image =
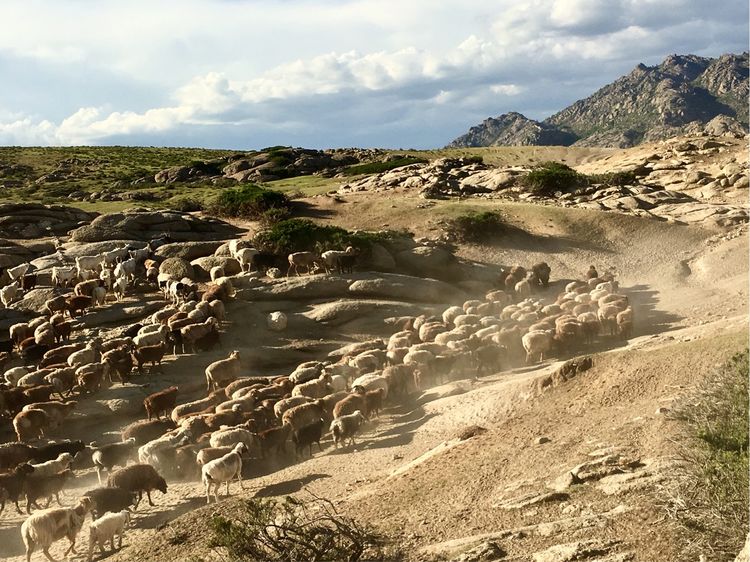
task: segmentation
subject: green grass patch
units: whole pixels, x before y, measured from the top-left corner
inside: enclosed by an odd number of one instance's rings
[[[685,423],[687,431],[683,454],[687,469],[687,477],[674,503],[675,516],[685,527],[701,535],[703,544],[713,551],[715,560],[732,560],[742,547],[748,532],[748,374],[748,349],[734,356],[720,368],[710,374],[674,408],[674,416]]]
[[[406,157],[394,158],[386,161],[374,162],[349,166],[342,171],[345,176],[366,175],[385,172],[397,168],[412,164],[427,163],[426,159],[413,156],[404,156]]]
[[[263,186],[274,190],[285,192],[300,192],[305,196],[312,196],[325,193],[329,191],[337,189],[341,184],[343,180],[332,178],[328,178],[317,175],[308,175],[306,176],[299,176],[291,178],[287,178],[264,183]]]

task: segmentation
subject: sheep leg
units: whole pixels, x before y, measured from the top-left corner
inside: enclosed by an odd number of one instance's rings
[[[226,482],[226,495],[228,498],[230,494],[229,491],[229,486],[230,482],[229,478]]]
[[[147,490],[146,492],[148,500],[150,506],[154,506],[154,504],[150,496],[150,490]]]
[[[66,556],[70,553],[77,554],[77,552],[75,549],[75,545],[76,537],[75,533],[68,534],[68,538],[71,544],[64,554]]]
[[[64,506],[63,505],[60,500],[59,493],[56,492],[55,495],[55,499],[56,497],[57,502],[60,506]],[[51,502],[51,497],[50,499],[50,504]]]
[[[115,552],[115,548],[114,533],[110,538],[111,551],[114,553]]]
[[[52,557],[49,552],[49,547],[46,547],[42,549],[42,550],[46,557],[50,562],[57,562],[57,560]],[[31,560],[30,559],[30,553],[31,552],[27,553],[27,561]]]
[[[237,479],[239,483],[241,490],[244,490],[243,480],[242,478],[241,469],[240,469],[237,474]]]
[[[18,499],[17,497],[14,501],[16,509],[19,514],[23,515],[23,513],[20,508],[18,503]]]

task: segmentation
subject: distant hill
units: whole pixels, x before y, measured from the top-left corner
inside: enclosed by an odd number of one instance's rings
[[[732,132],[743,134],[748,128],[748,56],[746,52],[739,55],[725,54],[718,58],[708,58],[691,55],[670,55],[660,65],[651,67],[640,64],[631,72],[541,122],[529,119],[517,112],[510,112],[484,121],[450,143],[448,147],[465,147],[523,145],[563,145],[624,147],[704,130],[713,134]]]

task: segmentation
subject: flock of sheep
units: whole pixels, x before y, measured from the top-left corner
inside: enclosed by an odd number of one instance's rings
[[[387,339],[351,345],[339,361],[312,361],[300,364],[288,375],[268,377],[249,376],[236,350],[205,368],[206,396],[192,401],[180,400],[180,389],[174,385],[144,399],[145,418],[123,428],[121,442],[85,445],[82,441],[37,441],[53,432],[60,432],[64,421],[82,401],[105,386],[130,380],[133,370],[155,372],[169,353],[207,351],[219,344],[220,328],[226,320],[225,305],[234,295],[231,279],[212,269],[210,283],[202,287],[187,279],[173,279],[160,272],[149,250],[122,250],[77,259],[75,267],[54,269],[52,283],[74,287],[72,294],[48,300],[44,316],[11,327],[9,344],[0,357],[1,366],[20,359],[23,365],[6,369],[0,393],[0,411],[11,420],[18,441],[0,445],[0,513],[11,500],[20,514],[19,499],[25,496],[28,517],[21,527],[27,558],[38,548],[52,561],[48,549],[54,541],[68,537],[72,553],[86,514],[91,513],[88,557],[118,536],[120,544],[131,513],[144,495],[152,506],[151,491],[167,492],[167,478],[201,478],[207,501],[218,500],[220,486],[236,479],[242,487],[243,461],[260,458],[276,463],[288,460],[287,443],[292,441],[298,458],[307,455],[330,432],[335,447],[351,445],[367,421],[376,417],[385,403],[403,402],[429,385],[460,377],[489,374],[520,363],[541,360],[549,354],[572,354],[599,336],[630,336],[634,313],[612,274],[598,275],[593,266],[581,280],[569,282],[553,302],[548,296],[550,269],[544,262],[528,270],[518,265],[503,273],[498,290],[443,310],[443,315],[393,318],[398,330]],[[96,304],[104,304],[110,291],[120,298],[142,277],[160,288],[167,304],[143,322],[129,327],[115,337],[71,343],[75,316]],[[319,258],[305,251],[288,255],[289,273],[313,272],[321,259],[325,270],[351,271],[357,254],[353,249],[326,252]],[[100,486],[86,492],[74,507],[63,507],[59,495],[78,471],[94,467]],[[37,283],[26,267],[9,270],[11,291],[0,290],[3,304]],[[231,241],[228,250],[246,268],[259,253],[242,241]],[[47,509],[41,509],[37,502],[45,498]],[[48,508],[54,497],[61,507]]]

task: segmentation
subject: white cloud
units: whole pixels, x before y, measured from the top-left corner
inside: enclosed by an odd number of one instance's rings
[[[181,144],[188,131],[205,131],[250,145],[265,144],[280,133],[318,146],[344,144],[371,136],[374,142],[399,146],[407,124],[434,137],[418,137],[423,145],[439,145],[477,119],[514,109],[534,115],[544,110],[561,108],[642,62],[657,62],[671,52],[711,54],[746,48],[748,7],[742,0],[728,0],[719,11],[698,0],[504,0],[490,4],[482,0],[414,0],[407,2],[392,0],[293,0],[271,3],[254,0],[168,0],[156,3],[145,0],[87,2],[83,0],[5,0],[0,6],[0,19],[8,24],[0,38],[0,70],[3,58],[41,61],[58,69],[86,69],[94,87],[114,76],[120,83],[137,84],[143,98],[137,104],[114,98],[77,102],[87,85],[60,84],[49,111],[24,108],[22,91],[0,90],[0,142],[27,144],[77,144],[148,138]],[[41,72],[37,87],[55,89]]]

